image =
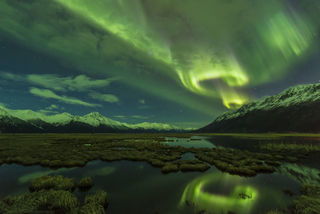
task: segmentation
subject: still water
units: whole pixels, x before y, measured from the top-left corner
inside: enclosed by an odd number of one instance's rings
[[[231,211],[238,213],[259,213],[274,208],[284,207],[290,202],[291,198],[283,193],[283,189],[289,189],[297,193],[299,187],[299,183],[288,176],[277,173],[269,175],[259,175],[253,178],[245,178],[220,172],[214,167],[204,173],[195,172],[181,173],[174,173],[165,175],[161,173],[160,169],[154,168],[146,163],[123,161],[108,163],[100,161],[94,161],[82,168],[64,168],[57,170],[52,170],[37,166],[4,165],[0,167],[0,178],[1,188],[0,197],[10,194],[18,194],[26,191],[31,180],[38,176],[46,174],[61,174],[68,177],[72,177],[77,180],[84,176],[92,176],[95,184],[90,192],[100,189],[107,191],[110,199],[110,205],[108,209],[108,213],[120,214],[129,213],[150,214],[154,213],[165,214],[188,213],[196,213],[202,210],[206,210],[206,213],[227,213]],[[245,193],[248,197],[243,199],[240,194]],[[83,197],[82,193],[77,192],[78,196]]]
[[[219,214],[224,213],[251,214],[265,213],[272,209],[285,207],[295,198],[285,194],[283,190],[289,190],[297,194],[302,183],[320,184],[318,170],[301,165],[293,164],[285,164],[274,174],[261,174],[252,178],[247,178],[222,172],[213,167],[204,173],[194,172],[162,174],[160,169],[143,162],[118,161],[112,162],[92,161],[84,167],[66,168],[55,170],[44,168],[40,166],[22,166],[14,164],[9,165],[5,164],[0,167],[0,197],[17,194],[28,191],[28,187],[32,179],[39,176],[60,174],[64,176],[71,177],[78,181],[81,177],[88,176],[92,177],[95,185],[88,193],[94,192],[98,189],[104,189],[108,194],[110,203],[107,213],[118,214],[136,213],[143,214],[192,214],[196,213]],[[167,139],[165,143],[195,147],[195,145],[202,147],[206,146],[211,148],[216,146],[210,139],[199,137],[183,140]],[[84,197],[84,193],[76,192],[80,199]],[[192,155],[188,154],[183,158],[190,159]]]

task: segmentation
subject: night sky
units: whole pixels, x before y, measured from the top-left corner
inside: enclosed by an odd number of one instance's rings
[[[200,127],[212,122],[214,118],[225,111],[235,109],[248,102],[264,96],[276,94],[291,86],[306,83],[316,83],[320,81],[320,18],[320,4],[318,0],[142,0],[0,0],[0,104],[11,109],[30,109],[47,114],[65,112],[81,115],[93,112],[98,112],[113,119],[128,123],[149,122],[167,123],[184,127]]]

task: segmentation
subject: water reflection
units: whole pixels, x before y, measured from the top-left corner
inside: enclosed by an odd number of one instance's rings
[[[161,143],[170,146],[181,146],[187,148],[192,148],[190,147],[197,148],[214,148],[215,146],[213,143],[209,141],[207,137],[199,136],[193,136],[189,138],[182,138],[170,137],[166,137],[164,142]]]
[[[200,213],[204,211],[208,214],[235,213],[239,214],[264,213],[270,210],[284,208],[291,203],[293,198],[285,194],[283,190],[288,190],[298,194],[301,184],[320,184],[319,170],[301,165],[283,163],[276,173],[270,174],[261,174],[253,178],[247,178],[220,172],[214,167],[203,173],[198,172],[162,174],[160,168],[153,168],[150,164],[143,162],[117,161],[113,162],[92,161],[84,167],[64,168],[57,170],[53,170],[37,166],[30,166],[26,167],[14,164],[9,165],[3,164],[0,168],[0,178],[1,188],[0,197],[11,194],[17,194],[27,191],[30,181],[37,176],[60,174],[64,176],[74,178],[78,181],[81,177],[88,176],[93,177],[94,185],[89,194],[99,189],[105,190],[110,196],[110,206],[107,211],[114,214],[131,213],[146,213],[175,214],[179,213],[188,214]],[[166,145],[202,148],[211,148],[222,146],[242,149],[246,147],[250,150],[263,143],[278,142],[293,142],[292,138],[285,141],[281,138],[266,138],[230,137],[214,137],[210,138],[194,136],[190,138],[166,138]],[[185,153],[181,158],[187,160],[196,158],[193,153]],[[296,138],[295,143],[301,140]]]
[[[279,174],[267,175],[269,176],[263,175],[252,178],[246,178],[227,174],[218,171],[201,176],[191,181],[186,187],[182,195],[179,205],[181,210],[193,209],[195,213],[202,213],[200,212],[211,214],[229,213],[250,214],[248,213],[266,212],[273,208],[285,207],[289,203],[290,199],[281,191],[285,188],[296,190],[299,185],[295,182]]]

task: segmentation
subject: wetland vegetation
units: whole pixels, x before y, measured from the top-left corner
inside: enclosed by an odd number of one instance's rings
[[[5,197],[0,200],[0,213],[10,213],[14,214],[23,213],[53,213],[69,213],[80,214],[85,213],[104,214],[108,204],[107,193],[101,190],[96,192],[95,194],[87,194],[82,204],[77,197],[72,193],[76,186],[74,180],[70,178],[66,178],[59,175],[57,176],[42,176],[37,178],[32,181],[29,187],[29,192],[16,196],[9,196]],[[86,178],[87,180],[92,178]]]
[[[145,162],[161,170],[164,174],[180,172],[204,172],[213,167],[230,174],[248,177],[252,177],[262,173],[274,173],[282,163],[297,163],[305,160],[310,156],[320,154],[319,143],[307,144],[291,141],[287,142],[280,139],[285,135],[270,135],[267,142],[252,145],[252,150],[217,146],[210,148],[164,144],[165,137],[190,138],[195,134],[178,134],[76,134],[0,134],[0,164],[39,165],[43,167],[54,169],[62,168],[83,167],[89,162],[96,160],[111,162],[124,160],[138,162]],[[81,202],[72,192],[77,188],[81,191],[87,191],[95,184],[89,176],[83,177],[77,184],[73,179],[60,176],[45,175],[32,180],[29,187],[30,192],[14,197],[7,196],[1,200],[1,210],[15,210],[18,206],[26,210],[42,210],[47,209],[49,213],[104,213],[108,203],[106,193],[101,190],[94,194],[89,194]],[[270,213],[310,213],[319,208],[319,196],[317,192],[303,187],[300,196],[292,201],[291,207],[286,210],[271,210]],[[230,136],[244,139],[265,140],[267,135],[245,135],[241,134]],[[200,140],[193,138],[188,141],[195,144]],[[203,134],[204,137],[221,136],[219,135]],[[192,154],[191,158],[183,159],[185,154]],[[309,138],[318,139],[317,135],[310,135]],[[311,212],[301,212],[307,209]],[[241,191],[238,195],[245,194]]]

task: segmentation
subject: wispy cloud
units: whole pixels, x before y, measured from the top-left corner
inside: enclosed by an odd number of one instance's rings
[[[15,74],[3,71],[0,71],[0,77],[4,79],[16,81],[21,81],[25,80],[24,76],[17,74]]]
[[[130,119],[141,120],[146,120],[150,118],[150,116],[136,115],[124,116],[126,115],[116,115],[112,117],[114,118],[124,120]]]
[[[62,96],[58,95],[52,91],[47,89],[42,89],[36,88],[32,87],[34,88],[30,88],[29,92],[34,95],[37,96],[44,98],[51,99],[55,99],[62,102],[69,104],[80,105],[91,107],[96,107],[101,105],[98,104],[92,104],[81,100],[76,98],[66,96]]]
[[[54,104],[53,104],[49,106],[45,109],[52,110],[60,109],[59,108],[59,106],[58,106]]]
[[[40,109],[38,112],[45,114],[55,114],[60,112],[58,110],[61,108],[57,105],[53,104],[43,109]]]
[[[151,107],[148,105],[146,105],[146,100],[145,99],[142,99],[138,100],[138,101],[140,105],[139,104],[138,108],[143,110],[144,109],[148,109]]]
[[[138,119],[145,120],[150,118],[148,116],[136,115],[134,115],[130,116],[134,119]]]
[[[113,116],[113,118],[119,119],[123,120],[129,118],[127,116],[121,115],[117,115]]]
[[[146,103],[144,99],[140,99],[139,102],[139,103],[144,105]]]
[[[60,77],[56,75],[49,74],[43,75],[29,74],[31,75],[27,75],[27,80],[31,83],[47,88],[58,91],[86,91],[91,89],[104,87],[109,85],[114,79],[90,79],[92,78],[85,76],[87,75],[80,75],[73,77]]]
[[[119,101],[118,97],[112,94],[103,94],[95,92],[91,92],[90,94],[89,92],[89,96],[94,99],[100,100],[101,101],[111,103],[115,103],[119,102]]]
[[[0,72],[0,75],[2,78],[14,81],[22,81],[27,82],[33,85],[39,86],[56,91],[60,91],[64,92],[69,91],[88,91],[92,89],[101,88],[109,85],[111,82],[116,80],[116,78],[100,79],[93,79],[85,75],[80,75],[72,77],[73,76],[66,76],[64,77],[53,74],[34,74],[22,75],[6,72]]]

